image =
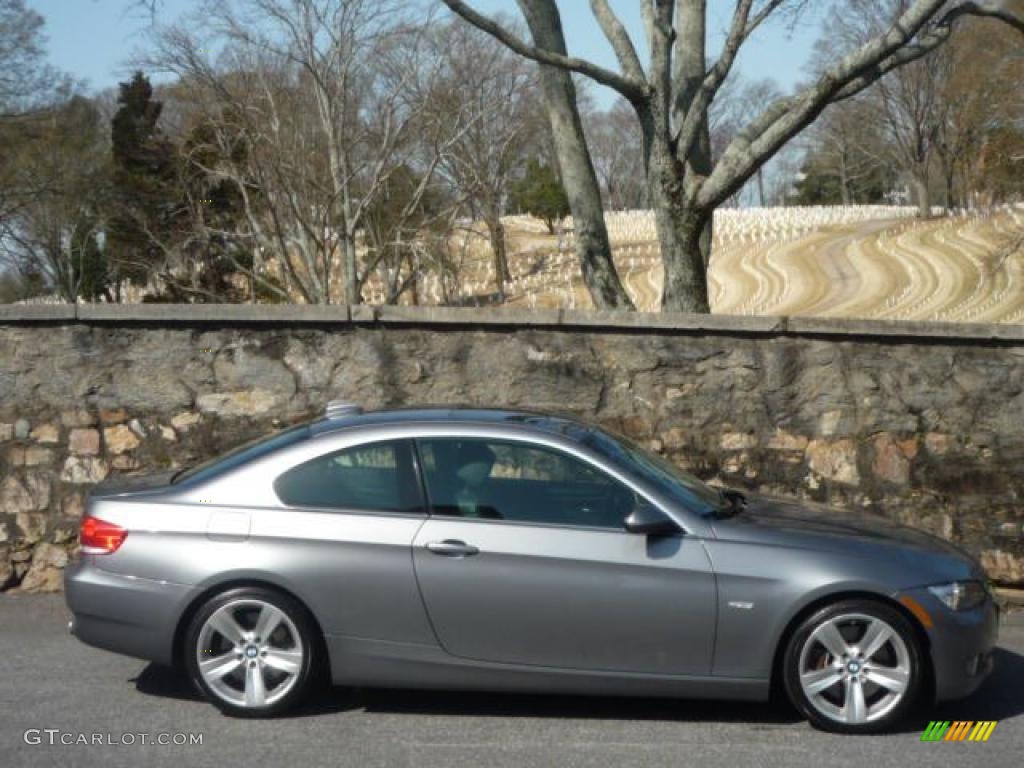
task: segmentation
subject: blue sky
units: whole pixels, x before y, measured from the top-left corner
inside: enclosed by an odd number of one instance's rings
[[[49,44],[50,62],[60,69],[86,81],[91,90],[111,87],[131,73],[127,60],[132,51],[141,44],[149,20],[137,12],[130,11],[131,0],[27,0],[27,4],[45,17]],[[818,34],[818,19],[810,18],[791,31],[786,24],[776,23],[765,28],[744,48],[739,63],[740,71],[749,78],[772,78],[786,90],[805,76],[804,68],[812,45]],[[614,56],[590,13],[588,0],[559,0],[570,53],[591,59],[606,66],[615,67]],[[709,27],[713,48],[728,23],[733,0],[710,0],[711,16]],[[613,6],[637,42],[642,44],[643,34],[634,0],[612,0]],[[161,18],[169,20],[195,7],[195,0],[162,0]],[[501,11],[516,14],[513,0],[474,0],[475,8],[490,14]],[[595,88],[594,95],[599,104],[607,106],[614,96],[604,88]]]

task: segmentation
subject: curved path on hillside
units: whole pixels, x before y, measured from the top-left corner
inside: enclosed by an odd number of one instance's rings
[[[758,243],[715,243],[709,274],[709,293],[715,314],[795,315],[988,322],[1024,322],[1024,217],[1002,213],[989,218],[943,218],[925,222],[914,220],[883,220],[825,227],[802,236]],[[541,274],[511,293],[510,300],[514,305],[584,308],[591,303],[569,252],[556,255],[552,247]],[[650,243],[616,243],[615,259],[628,291],[641,310],[658,310],[663,281],[661,266]],[[542,236],[532,235],[530,258],[535,260],[544,252]]]
[[[724,249],[713,255],[710,280],[713,310],[718,313],[866,317],[898,319],[1018,322],[1024,315],[1024,229],[1007,217],[996,219],[941,219],[933,221],[878,221],[820,230],[795,240]]]

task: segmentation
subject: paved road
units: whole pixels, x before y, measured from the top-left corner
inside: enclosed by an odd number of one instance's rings
[[[229,720],[198,699],[174,672],[86,647],[66,634],[67,615],[61,597],[0,596],[0,765],[9,768],[25,766],[269,766],[295,768],[314,766],[582,766],[696,766],[852,766],[867,768],[924,766],[1020,766],[1024,752],[1024,614],[1013,615],[1004,626],[995,675],[973,698],[937,709],[930,718],[999,721],[988,744],[920,743],[923,721],[909,725],[904,732],[880,737],[841,737],[817,732],[786,711],[764,705],[653,700],[523,696],[394,691],[328,692],[296,717],[272,721]],[[67,734],[123,733],[202,733],[202,746],[117,745],[113,746],[57,745],[26,745],[23,734],[28,729],[58,729]]]

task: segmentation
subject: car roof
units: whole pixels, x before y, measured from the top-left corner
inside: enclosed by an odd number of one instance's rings
[[[355,411],[315,421],[310,424],[311,437],[346,429],[375,426],[425,424],[451,424],[505,426],[525,427],[534,431],[558,435],[577,441],[592,428],[570,416],[549,412],[529,410],[485,408],[477,406],[445,406],[414,406],[365,411]]]

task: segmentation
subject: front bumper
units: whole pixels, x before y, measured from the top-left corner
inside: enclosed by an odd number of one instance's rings
[[[991,597],[978,607],[970,610],[957,612],[952,611],[925,588],[905,590],[901,595],[909,597],[925,610],[932,620],[932,627],[926,627],[935,679],[936,701],[954,700],[968,696],[976,690],[993,669],[993,652],[998,636],[998,610]]]
[[[96,566],[95,561],[98,556],[84,555],[82,559],[67,566],[64,573],[65,599],[73,617],[68,627],[71,633],[85,643],[99,648],[164,664],[173,664],[173,642],[178,620],[187,605],[197,593],[194,587],[112,573]]]

